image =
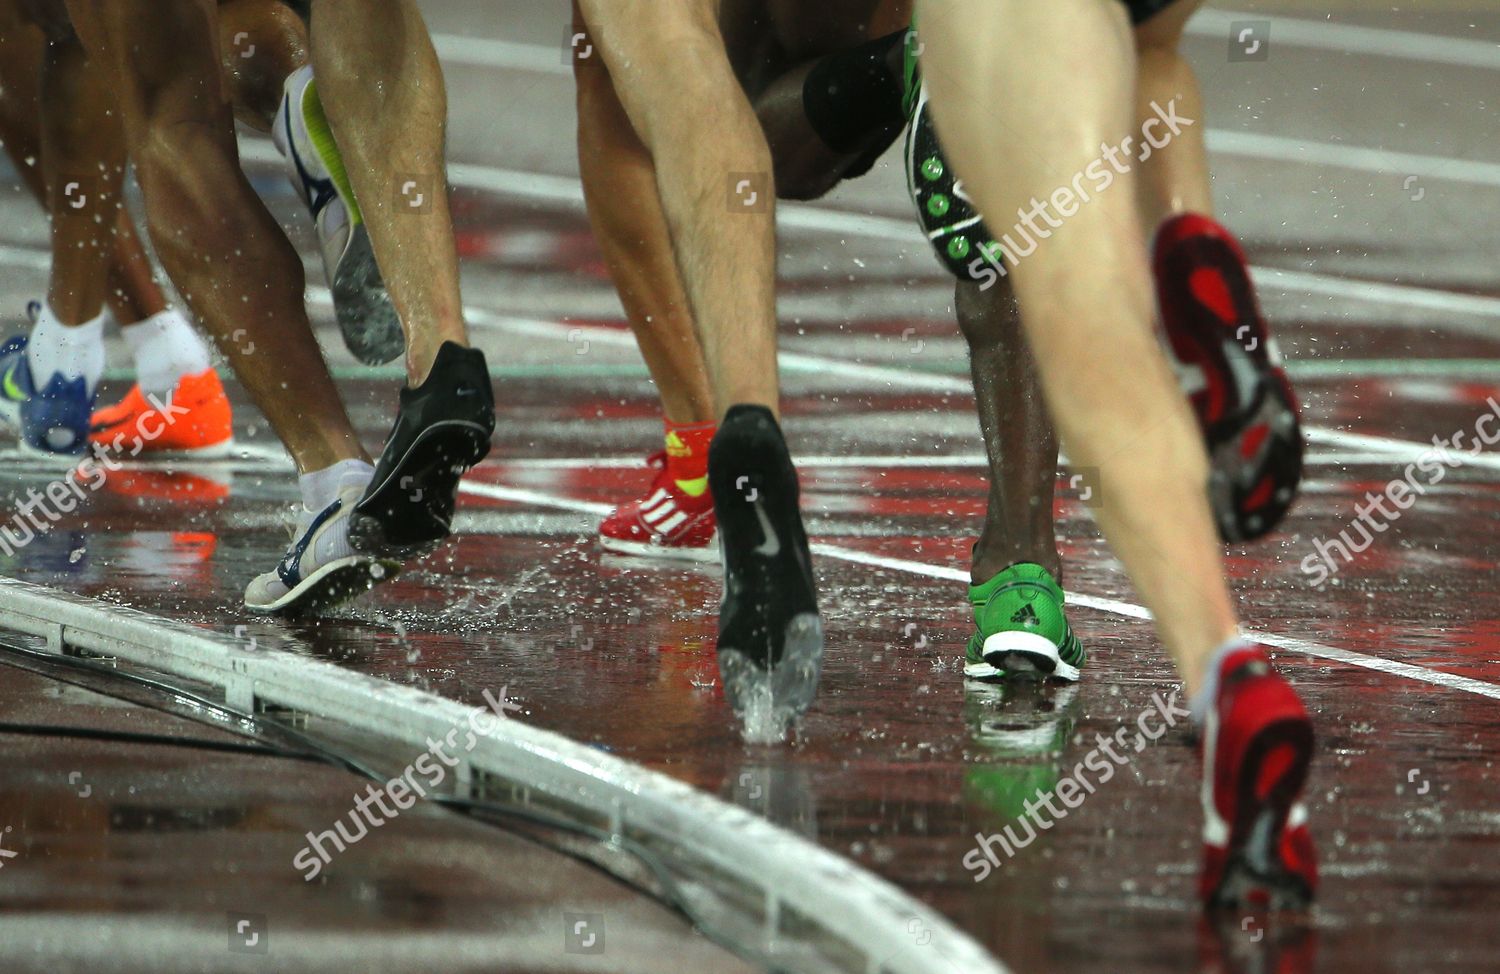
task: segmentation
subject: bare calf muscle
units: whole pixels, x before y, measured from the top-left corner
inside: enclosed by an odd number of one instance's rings
[[[719,659],[726,695],[752,736],[774,735],[811,704],[821,668],[822,634],[796,475],[778,422],[779,392],[776,357],[774,210],[770,152],[763,132],[730,64],[712,1],[580,0],[579,9],[610,73],[616,94],[654,169],[656,202],[664,217],[679,278],[697,328],[712,392],[723,418],[709,450],[707,480],[714,501],[725,568],[725,592],[720,614]],[[754,205],[737,212],[728,208],[737,186]]]
[[[1203,759],[1204,837],[1203,897],[1212,907],[1306,906],[1317,882],[1312,849],[1299,799],[1310,761],[1312,726],[1294,691],[1272,669],[1265,649],[1240,639],[1207,496],[1208,460],[1153,333],[1155,310],[1134,174],[1126,172],[1123,191],[1101,194],[1012,269],[1026,334],[1035,354],[1047,402],[1073,462],[1099,470],[1100,496],[1094,515],[1150,608],[1193,701],[1193,715],[1206,730]],[[1082,0],[1055,0],[1044,7],[1017,0],[929,0],[921,6],[929,78],[945,143],[984,214],[1020,212],[1089,161],[1090,146],[1112,144],[1130,125],[1135,61],[1123,9]],[[1005,137],[1027,132],[1025,150],[1006,152]],[[999,107],[986,95],[998,89],[1011,94]]]

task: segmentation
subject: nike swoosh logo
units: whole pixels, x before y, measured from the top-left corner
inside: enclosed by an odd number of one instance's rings
[[[781,547],[779,538],[769,520],[762,505],[757,504],[755,509],[761,525],[765,539],[763,543],[755,548],[755,552],[767,557],[774,557],[779,554]]]
[[[3,381],[3,392],[5,396],[13,401],[24,401],[28,398],[24,392],[14,380],[14,374],[18,365],[12,365],[5,375]]]

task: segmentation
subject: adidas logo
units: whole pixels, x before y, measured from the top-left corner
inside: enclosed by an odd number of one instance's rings
[[[678,509],[669,492],[659,488],[642,506],[641,519],[652,532],[664,536],[669,536],[672,531],[688,520],[688,515]]]
[[[1040,622],[1039,618],[1029,602],[1009,618],[1011,622],[1017,624],[1032,626],[1038,625]]]

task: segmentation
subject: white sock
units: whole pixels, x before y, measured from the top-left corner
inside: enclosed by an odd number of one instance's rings
[[[347,486],[363,486],[373,479],[374,467],[364,460],[351,459],[342,461],[324,469],[304,474],[299,477],[299,486],[306,512],[316,514],[334,502],[343,488]]]
[[[1201,728],[1210,710],[1216,705],[1223,664],[1229,655],[1247,649],[1254,648],[1254,644],[1237,634],[1214,650],[1207,661],[1204,682],[1189,703],[1194,722]]]
[[[342,461],[327,468],[299,476],[299,484],[306,518],[310,518],[330,505],[346,487],[364,487],[373,478],[374,467],[365,461],[351,459]],[[348,538],[349,519],[344,516],[320,536],[310,554],[312,565],[325,565],[333,561],[354,555],[354,550]]]
[[[103,342],[104,314],[79,326],[67,326],[60,321],[45,301],[30,335],[27,354],[34,382],[39,390],[45,388],[54,373],[61,373],[68,379],[83,377],[87,382],[88,393],[92,394],[103,374],[105,366],[105,352]]]
[[[143,392],[165,400],[183,377],[199,374],[208,369],[211,363],[208,347],[182,313],[173,307],[137,323],[122,327],[121,332],[132,352],[138,382]]]

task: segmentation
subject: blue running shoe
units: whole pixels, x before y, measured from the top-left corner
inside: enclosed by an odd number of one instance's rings
[[[17,334],[0,347],[0,422],[18,433],[22,448],[58,456],[73,457],[83,454],[87,445],[96,395],[84,377],[69,378],[56,372],[39,389],[34,380],[27,357],[28,337]]]

